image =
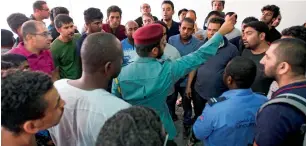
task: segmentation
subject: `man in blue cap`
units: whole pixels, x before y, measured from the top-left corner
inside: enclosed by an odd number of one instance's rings
[[[163,27],[158,24],[152,24],[139,28],[133,35],[137,53],[139,57],[132,63],[124,67],[118,77],[113,81],[112,93],[133,105],[140,105],[152,108],[158,113],[165,127],[166,131],[169,135],[169,142],[173,144],[173,140],[176,135],[176,130],[168,110],[166,102],[167,96],[170,92],[171,88],[179,79],[198,67],[203,63],[207,61],[208,58],[216,54],[219,47],[223,40],[223,35],[227,34],[234,26],[234,20],[235,14],[234,16],[229,17],[217,33],[205,44],[193,53],[176,60],[172,61],[166,59],[161,61],[160,59],[163,55],[164,50],[166,43],[166,36],[163,32]]]

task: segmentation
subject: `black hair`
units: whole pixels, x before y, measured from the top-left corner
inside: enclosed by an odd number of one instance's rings
[[[52,16],[53,14],[54,19],[55,19],[57,15],[62,14],[70,15],[69,14],[69,10],[67,8],[63,7],[56,7],[51,14]]]
[[[96,32],[91,34],[86,37],[82,45],[81,50],[81,56],[83,67],[83,71],[88,73],[92,73],[96,72],[99,68],[96,67],[99,66],[103,65],[108,62],[113,62],[119,57],[123,57],[123,54],[119,40],[113,35],[109,33]]]
[[[84,14],[84,19],[86,24],[88,24],[94,21],[95,20],[101,20],[102,22],[103,18],[103,14],[100,9],[91,7],[92,8],[87,8],[89,9],[85,10],[83,14]]]
[[[167,4],[171,5],[173,12],[174,10],[174,5],[172,1],[170,0],[164,0],[161,5],[166,4]]]
[[[271,18],[277,18],[280,13],[280,8],[278,6],[274,5],[268,5],[264,6],[261,10],[262,12],[265,11],[272,11],[273,13],[273,17]]]
[[[68,24],[73,23],[73,19],[69,16],[64,14],[59,14],[59,15],[55,17],[55,19],[54,23],[56,28],[61,28],[64,24]]]
[[[238,19],[238,15],[234,12],[227,12],[225,16],[229,15],[230,16],[234,15],[235,14],[237,15],[235,16],[236,20]]]
[[[179,10],[178,15],[179,17],[181,13],[184,12],[188,12],[188,9],[184,8],[180,10]]]
[[[45,112],[48,106],[47,102],[44,98],[45,94],[53,88],[53,82],[50,76],[41,72],[17,71],[2,77],[1,88],[1,126],[12,132],[17,134],[22,131],[22,126],[26,121],[39,119],[45,116]]]
[[[53,22],[54,20],[53,11],[54,13],[54,10],[58,7],[55,7],[51,9],[50,12],[50,21]]]
[[[254,21],[260,21],[258,19],[252,16],[250,17],[246,17],[242,22],[242,24],[246,24],[251,22]]]
[[[237,56],[230,61],[225,69],[225,76],[231,76],[231,77],[234,81],[238,89],[246,89],[250,88],[254,81],[255,80],[257,68],[255,63],[251,60],[247,58],[239,56]]]
[[[1,70],[5,70],[9,69],[14,68],[14,67],[13,63],[4,61],[1,60]]]
[[[221,18],[224,18],[224,15],[218,11],[211,11],[207,16],[204,21],[203,29],[206,30],[207,29],[205,25],[208,21],[209,18],[213,15],[215,15]]]
[[[265,33],[265,41],[266,39],[266,42],[269,37],[269,28],[267,24],[261,21],[252,21],[254,22],[247,23],[245,26],[245,28],[250,27],[254,29],[259,33],[257,34],[264,33]]]
[[[287,28],[282,31],[282,35],[285,36],[289,36],[300,39],[306,42],[306,28],[302,26],[292,26],[288,28]]]
[[[20,66],[20,64],[21,66],[23,62],[27,61],[27,58],[25,56],[18,54],[14,54],[8,53],[10,54],[5,54],[1,55],[1,60],[4,61],[9,62],[13,64],[13,67],[17,67],[16,68]]]
[[[111,12],[119,12],[120,18],[122,15],[122,11],[118,6],[114,5],[110,6],[107,10],[107,17],[109,17]]]
[[[12,30],[13,31],[16,33],[17,33],[17,29],[21,27],[24,22],[25,24],[25,22],[30,20],[25,14],[19,13],[14,13],[10,15],[7,18],[7,22],[9,26]]]
[[[4,47],[12,47],[14,45],[15,41],[13,33],[10,31],[5,29],[1,29],[1,46]]]
[[[132,106],[132,107],[120,111],[107,120],[100,131],[97,139],[96,146],[145,146],[143,145],[150,146],[161,146],[164,144],[165,136],[162,129],[162,123],[159,116],[155,112],[155,111],[146,107]]]
[[[155,43],[147,45],[135,44],[136,49],[136,53],[141,57],[148,57],[151,52],[153,48],[158,47],[159,49],[160,45],[160,41],[162,40],[160,40]]]
[[[209,23],[220,24],[221,27],[225,21],[223,18],[213,18],[209,20],[208,25]]]
[[[291,69],[295,76],[296,75],[305,75],[306,65],[306,42],[300,39],[292,38],[283,38],[285,39],[280,39],[273,42],[272,45],[277,45],[277,46],[274,52],[276,54],[278,63],[279,62],[286,62],[290,65]]]
[[[22,34],[23,38],[27,38],[25,37],[30,34],[35,34],[37,31],[37,27],[35,26],[39,23],[43,23],[38,21],[32,20],[30,20],[26,22],[22,25]]]
[[[47,1],[38,0],[34,2],[33,5],[33,10],[34,12],[36,8],[37,9],[42,10],[43,9],[43,5],[48,3],[45,2]]]
[[[223,3],[222,4],[224,8],[225,6],[225,1],[224,0],[219,2]],[[218,1],[212,0],[211,4],[213,8],[213,3]]]
[[[189,18],[185,18],[181,21],[184,22],[190,23],[194,26],[195,23],[193,19]]]
[[[165,29],[166,27],[166,33],[167,35],[169,30],[167,24],[165,22],[161,21],[156,21],[153,23],[161,24]]]

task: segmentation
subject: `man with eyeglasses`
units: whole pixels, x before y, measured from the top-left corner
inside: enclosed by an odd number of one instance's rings
[[[149,4],[145,3],[140,6],[140,11],[142,14],[142,16],[138,17],[135,21],[137,22],[139,27],[143,26],[143,15],[146,14],[150,14],[151,12],[151,8]],[[155,16],[153,16],[153,20],[156,21],[159,19]]]
[[[43,22],[33,20],[29,20],[22,25],[21,29],[23,40],[17,47],[9,51],[8,53],[24,55],[27,58],[30,68],[33,71],[41,71],[50,75],[53,75],[55,69],[50,50],[49,50],[51,43],[52,38],[48,30]]]
[[[50,11],[47,5],[46,1],[37,1],[33,3],[33,9],[34,13],[30,16],[30,19],[39,21],[43,21],[44,19],[48,19],[50,15]]]

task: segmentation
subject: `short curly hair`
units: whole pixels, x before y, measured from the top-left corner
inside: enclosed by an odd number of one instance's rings
[[[285,36],[289,36],[300,39],[306,42],[306,28],[302,26],[292,26],[288,28],[287,28],[282,31],[282,35]]]
[[[117,113],[106,121],[99,134],[96,144],[96,146],[137,146],[159,146],[163,145],[165,139],[163,133],[162,127],[162,123],[158,115],[151,109],[144,107],[134,106],[127,109],[122,110]]]
[[[86,9],[83,14],[84,14],[84,19],[86,24],[87,22],[87,24],[93,22],[95,20],[101,20],[102,22],[103,18],[103,14],[100,9],[91,7],[91,8]]]
[[[1,126],[12,132],[17,134],[22,131],[21,125],[25,123],[26,121],[39,119],[45,116],[45,112],[49,104],[45,101],[44,96],[47,92],[53,88],[53,84],[52,80],[48,75],[41,72],[17,71],[2,77],[1,88]]]

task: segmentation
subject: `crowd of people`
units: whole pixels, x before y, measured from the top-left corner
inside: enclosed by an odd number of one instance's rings
[[[46,1],[37,0],[33,4],[33,14],[29,17],[21,13],[13,13],[7,17],[7,22],[11,30],[1,29],[1,127],[1,144],[7,146],[167,146],[183,145],[177,141],[178,133],[174,123],[179,119],[176,113],[176,106],[183,106],[183,139],[187,141],[187,146],[193,146],[201,143],[207,146],[301,146],[306,143],[306,24],[288,27],[280,32],[276,29],[283,19],[278,5],[265,5],[258,13],[263,13],[260,19],[250,16],[243,19],[240,30],[235,27],[239,14],[233,12],[223,12],[226,0],[211,0],[212,10],[205,19],[203,27],[197,26],[197,13],[193,10],[183,9],[177,12],[180,22],[174,22],[174,2],[166,0],[161,3],[162,15],[160,19],[152,14],[150,5],[145,3],[140,6],[141,16],[133,20],[128,21],[125,25],[121,24],[122,12],[119,6],[110,6],[105,17],[99,8],[90,7],[84,11],[84,28],[77,30],[67,8],[63,7],[55,7],[50,10]],[[51,22],[47,27],[43,20],[50,18]],[[106,23],[102,22],[106,17]],[[14,38],[14,32],[18,37]]]

